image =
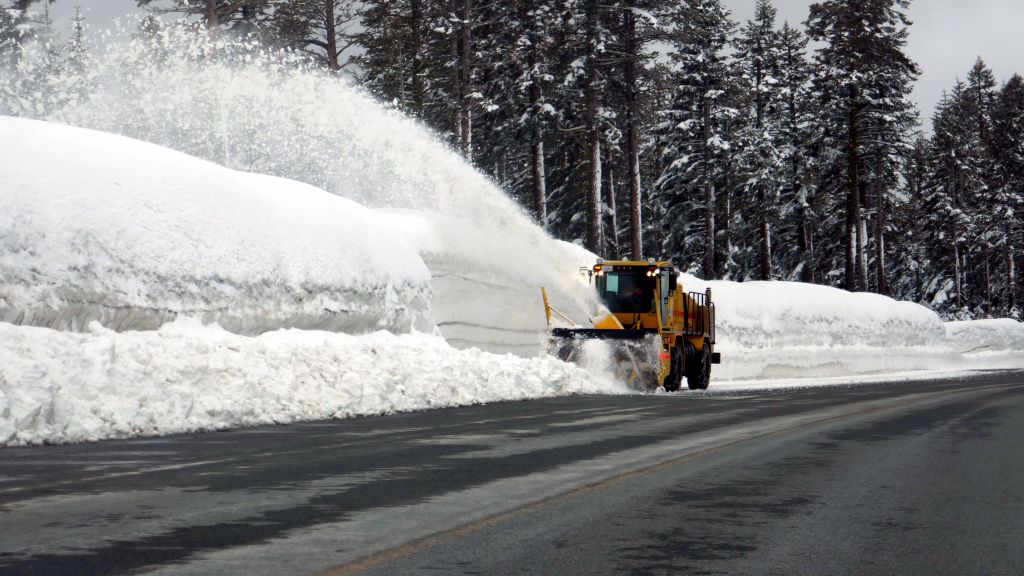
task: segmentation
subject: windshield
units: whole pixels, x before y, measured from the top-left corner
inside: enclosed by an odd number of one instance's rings
[[[646,275],[646,267],[635,269],[610,270],[596,278],[596,284],[599,296],[607,308],[614,313],[649,313],[655,310],[654,299],[655,278]]]

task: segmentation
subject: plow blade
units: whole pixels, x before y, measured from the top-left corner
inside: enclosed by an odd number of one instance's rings
[[[579,363],[587,363],[607,361],[614,371],[616,378],[632,388],[640,390],[652,390],[660,385],[660,375],[661,367],[659,358],[662,350],[661,339],[657,330],[615,330],[571,328],[553,328],[551,334],[548,352],[565,361]],[[591,354],[603,355],[607,358],[584,357]],[[600,343],[595,347],[592,342]]]

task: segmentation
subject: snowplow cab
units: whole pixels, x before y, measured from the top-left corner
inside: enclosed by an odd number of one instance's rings
[[[576,325],[552,308],[544,292],[544,300],[549,329],[549,352],[571,362],[578,358],[587,340],[607,340],[607,353],[611,355],[617,376],[632,387],[651,389],[661,386],[670,391],[679,390],[684,376],[690,389],[706,389],[710,381],[711,364],[720,362],[715,352],[714,309],[710,289],[705,292],[686,292],[678,281],[678,274],[671,262],[649,259],[634,261],[599,261],[591,268],[582,270],[590,279],[600,301],[607,310],[591,320],[592,327]],[[574,325],[570,327],[553,326],[557,316]]]

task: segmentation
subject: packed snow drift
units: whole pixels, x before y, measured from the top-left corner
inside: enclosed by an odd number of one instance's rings
[[[788,282],[705,282],[685,274],[680,280],[685,289],[703,291],[710,286],[716,306],[718,339],[716,350],[722,353],[723,363],[713,369],[715,379],[785,378],[873,373],[955,366],[960,355],[947,344],[945,327],[938,315],[922,306],[868,293],[852,293],[824,286]]]
[[[970,359],[978,360],[1009,356],[1024,357],[1024,323],[1009,319],[986,319],[982,320],[946,322],[945,326],[948,342],[954,351]]]
[[[0,321],[70,330],[82,329],[94,319],[111,329],[153,329],[182,315],[217,323],[234,332],[249,334],[289,327],[360,333],[384,329],[400,332],[432,330],[430,275],[419,256],[389,224],[388,220],[359,205],[295,181],[238,172],[158,146],[105,133],[37,121],[0,117],[0,154],[3,177],[0,187]]]

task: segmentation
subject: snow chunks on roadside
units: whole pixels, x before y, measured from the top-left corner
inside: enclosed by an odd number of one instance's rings
[[[282,328],[318,329],[346,333],[432,331],[430,274],[416,251],[381,216],[353,202],[296,181],[235,171],[160,146],[110,134],[39,121],[0,117],[0,232],[0,321],[81,332],[93,320],[113,330],[152,330],[182,315],[216,323],[235,334],[256,334]]]
[[[0,323],[0,445],[76,442],[285,423],[584,393],[626,393],[627,389],[552,358],[524,358],[451,348],[443,339],[427,333],[396,335],[384,331],[358,336],[306,330],[280,330],[251,337],[229,333],[218,327],[183,318],[153,331],[112,332],[93,322],[84,334]]]

